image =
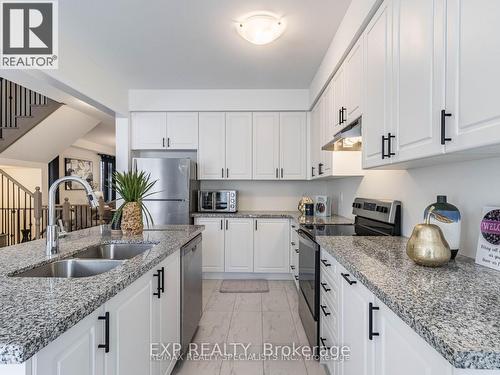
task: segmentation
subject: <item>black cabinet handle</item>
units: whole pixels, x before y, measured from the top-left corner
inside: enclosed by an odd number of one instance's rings
[[[295,243],[295,242],[292,241],[291,244],[293,246],[297,245]]]
[[[224,229],[228,230],[228,220],[226,220],[226,228]]]
[[[338,124],[339,126],[342,122],[341,108],[340,110],[339,108],[338,113]]]
[[[344,111],[345,113],[346,109],[345,107],[341,107],[341,124],[347,121],[347,120],[344,116]]]
[[[170,139],[171,138],[167,137],[167,148],[171,147],[170,146]]]
[[[259,230],[258,229],[258,220],[255,220],[255,231]]]
[[[327,311],[326,310],[326,306],[324,305],[320,305],[322,311],[325,317],[331,315],[331,313]]]
[[[323,259],[321,259],[321,262],[325,265],[323,266],[329,267],[331,266],[330,262],[329,264],[327,260]]]
[[[157,291],[153,293],[153,295],[159,297],[157,298],[161,298],[161,270],[157,270],[157,272],[152,276],[157,277]]]
[[[369,305],[369,340],[373,340],[374,335],[375,336],[379,336],[380,334],[377,332],[373,332],[373,311],[379,310],[379,307],[373,306],[373,303],[370,302]]]
[[[295,266],[291,265],[290,268],[293,270],[295,270]]]
[[[389,158],[395,155],[395,153],[391,151],[391,139],[395,138],[395,135],[392,135],[389,131],[387,139],[388,145],[388,154],[387,154]]]
[[[222,170],[221,175],[223,179],[224,177],[224,168],[220,169]]]
[[[226,178],[229,178],[229,168],[226,168]]]
[[[110,313],[106,311],[104,316],[100,316],[99,315],[98,320],[104,320],[105,322],[105,343],[103,344],[99,344],[97,348],[101,348],[105,349],[105,353],[109,353],[110,347]]]
[[[160,273],[160,278],[161,282],[159,290],[160,294],[165,292],[165,271],[164,267],[160,267],[162,268],[157,271]]]
[[[328,348],[325,343],[326,341],[326,339],[322,337],[318,338],[320,339],[321,344],[324,348],[328,349]]]
[[[311,168],[311,177],[314,177],[315,176],[314,172],[315,168],[313,165]]]
[[[162,141],[162,147],[165,148],[165,139],[163,136]]]
[[[220,222],[220,230],[223,230],[223,219],[221,219]]]
[[[322,168],[324,164],[323,163],[319,163],[318,166],[318,175],[322,175],[323,173]]]
[[[327,292],[332,291],[330,290],[332,289],[327,287],[327,283],[322,283],[324,282],[320,283],[324,291]]]
[[[291,226],[293,229],[297,227],[296,226],[292,224]]]
[[[279,170],[280,169],[276,168],[276,177],[278,180],[279,176]]]
[[[295,251],[298,255],[299,252],[299,249],[295,249]]]
[[[295,280],[299,280],[299,277],[296,275],[294,276]]]
[[[441,144],[444,145],[447,141],[451,141],[452,139],[453,138],[446,137],[446,117],[450,117],[453,115],[450,113],[446,113],[445,109],[441,110]]]
[[[347,281],[349,285],[352,285],[357,283],[358,282],[354,280],[350,280],[349,277],[350,275],[349,274],[341,273],[341,276]]]

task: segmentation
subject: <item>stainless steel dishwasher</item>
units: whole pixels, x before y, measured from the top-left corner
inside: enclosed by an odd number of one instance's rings
[[[181,338],[182,352],[184,353],[196,333],[202,313],[202,236],[200,234],[181,248]]]

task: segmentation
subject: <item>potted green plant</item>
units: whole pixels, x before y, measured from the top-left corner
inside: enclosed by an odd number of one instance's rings
[[[151,190],[157,181],[151,181],[150,175],[142,171],[131,171],[129,172],[116,172],[114,176],[115,181],[114,185],[118,196],[124,201],[116,211],[112,220],[112,224],[121,219],[121,229],[124,235],[137,235],[142,233],[144,228],[143,221],[143,216],[148,226],[154,224],[152,217],[146,206],[144,205],[143,200],[147,197],[153,194]]]

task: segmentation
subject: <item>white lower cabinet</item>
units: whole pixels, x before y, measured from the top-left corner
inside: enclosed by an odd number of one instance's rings
[[[31,362],[33,374],[44,375],[49,375],[53,374],[62,375],[99,375],[104,374],[104,349],[98,348],[99,345],[104,343],[104,321],[98,320],[98,316],[104,316],[104,307],[101,307],[95,311],[39,352],[31,358]]]
[[[157,361],[151,360],[151,344],[180,343],[180,253],[178,250],[137,280],[31,358],[31,375],[128,375],[146,374],[153,375],[161,375],[170,374],[176,361],[161,360]],[[159,296],[154,294],[159,292],[163,288]]]
[[[254,267],[253,263],[254,251],[254,219],[240,218],[242,219],[225,219],[225,272],[253,272]]]
[[[350,357],[342,361],[322,361],[328,368],[331,374],[354,375],[398,375],[403,374],[450,375],[456,373],[453,368],[448,362],[383,303],[378,299],[350,273],[325,251],[321,249],[321,304],[328,314],[323,311],[321,315],[320,337],[329,342],[325,342],[325,346],[338,345],[350,347]],[[339,340],[335,341],[336,334],[335,327],[339,330]],[[338,316],[338,324],[332,322],[334,316]]]
[[[224,223],[224,219],[220,218],[195,218],[195,225],[202,225],[206,228],[203,232],[203,244],[202,267],[202,272],[224,272],[225,254],[225,242]]]
[[[289,237],[290,225],[288,219],[256,219],[256,224],[254,238],[254,272],[277,273],[289,273]]]

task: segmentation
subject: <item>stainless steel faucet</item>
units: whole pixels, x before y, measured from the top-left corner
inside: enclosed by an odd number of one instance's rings
[[[46,230],[46,255],[51,256],[58,253],[59,249],[59,226],[57,225],[55,203],[56,193],[58,188],[61,183],[71,181],[80,183],[85,189],[89,203],[92,208],[97,208],[99,205],[98,200],[88,182],[76,176],[65,176],[55,181],[51,186],[49,190],[48,211],[48,224]]]

